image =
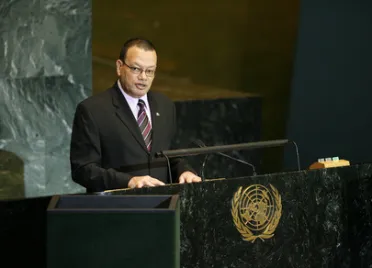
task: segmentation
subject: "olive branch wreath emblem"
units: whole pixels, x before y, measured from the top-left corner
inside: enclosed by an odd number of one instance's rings
[[[240,209],[239,209],[242,198],[242,192],[243,188],[241,186],[238,190],[234,195],[232,201],[232,210],[231,210],[233,221],[237,229],[240,233],[244,241],[248,241],[253,243],[258,238],[264,241],[264,239],[268,239],[274,236],[274,232],[278,225],[281,217],[282,211],[281,197],[278,191],[275,187],[270,184],[272,192],[273,199],[275,200],[275,205],[274,203],[275,210],[272,216],[267,222],[266,228],[260,233],[253,233],[251,229],[242,221],[240,213]],[[263,187],[264,189],[268,189],[261,185],[256,184],[250,186],[245,189],[246,191],[251,188]]]

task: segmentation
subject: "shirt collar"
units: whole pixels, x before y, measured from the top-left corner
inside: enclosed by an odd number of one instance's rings
[[[145,104],[145,108],[148,109],[148,107],[149,107],[147,94],[143,96],[140,98],[136,98],[129,95],[123,90],[120,80],[118,78],[117,83],[117,84],[120,90],[130,106],[133,107],[137,107],[137,106],[139,99],[141,99],[143,100]]]

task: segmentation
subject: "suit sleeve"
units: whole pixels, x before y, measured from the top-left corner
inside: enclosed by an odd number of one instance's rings
[[[183,172],[188,171],[195,173],[193,174],[197,174],[197,173],[191,166],[187,161],[187,160],[181,157],[177,158],[171,158],[170,161],[172,176],[178,183],[179,177]],[[172,106],[173,112],[172,110],[173,115],[173,119],[172,138],[174,139],[176,132],[177,125],[176,118],[176,111],[174,103]]]
[[[105,169],[101,167],[101,148],[100,143],[99,130],[95,124],[91,114],[82,104],[79,104],[76,110],[74,118],[72,132],[70,148],[70,152],[71,174],[73,181],[87,188],[87,192],[97,192],[111,189],[126,188],[131,177],[129,174],[122,173],[112,169]]]

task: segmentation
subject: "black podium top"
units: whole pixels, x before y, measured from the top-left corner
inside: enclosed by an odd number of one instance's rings
[[[178,195],[140,195],[132,196],[118,195],[114,196],[104,195],[60,195],[56,196],[53,196],[48,207],[48,212],[65,211],[88,211],[92,212],[97,211],[101,212],[133,210],[139,209],[140,210],[172,210],[176,209],[176,203],[178,199]]]

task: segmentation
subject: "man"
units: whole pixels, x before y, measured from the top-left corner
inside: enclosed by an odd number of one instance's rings
[[[113,86],[104,92],[88,98],[80,103],[77,107],[73,124],[70,153],[72,177],[74,181],[87,188],[88,193],[111,189],[159,186],[170,182],[170,177],[180,183],[200,182],[201,178],[188,166],[184,159],[169,159],[171,172],[168,171],[167,161],[163,158],[156,158],[154,153],[170,149],[171,143],[175,133],[176,123],[175,106],[168,98],[159,93],[149,91],[153,82],[157,65],[157,55],[153,44],[148,40],[136,38],[127,41],[121,49],[120,56],[116,63],[116,70],[118,79]]]

